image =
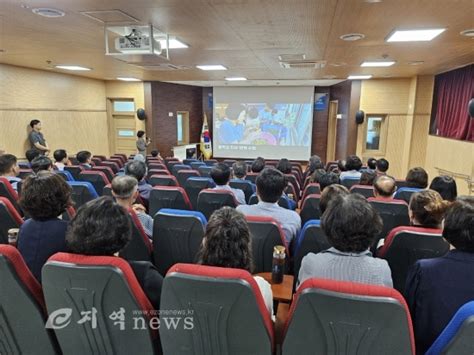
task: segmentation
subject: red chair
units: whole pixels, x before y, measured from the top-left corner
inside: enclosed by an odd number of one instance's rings
[[[93,158],[97,158],[101,160],[99,161],[103,161],[107,160],[106,156],[102,155],[93,155]]]
[[[256,184],[256,179],[259,174],[259,173],[248,172],[245,178],[245,179],[253,183],[254,184]]]
[[[19,228],[23,224],[23,220],[21,216],[10,201],[10,200],[4,197],[0,197],[0,244],[8,244],[8,230],[12,228]]]
[[[73,177],[76,180],[80,179],[79,178],[79,174],[85,169],[80,165],[74,165],[70,166],[66,166],[65,165],[64,170],[69,172]]]
[[[182,187],[174,186],[154,186],[150,194],[149,205],[149,215],[154,216],[161,208],[167,208],[187,210],[192,210],[192,206],[186,192]]]
[[[167,170],[167,169],[166,165],[161,163],[157,163],[153,162],[154,163],[150,163],[148,164],[148,168],[149,170],[156,169]]]
[[[193,310],[194,327],[192,329],[160,327],[160,333],[164,354],[178,354],[183,353],[183,349],[192,349],[192,354],[252,354],[269,355],[273,353],[274,335],[273,324],[258,285],[250,273],[244,270],[189,264],[176,264],[169,271],[163,283],[161,302],[161,309],[182,309],[184,305],[190,305]]]
[[[22,212],[18,204],[19,197],[16,191],[15,191],[6,177],[1,177],[0,175],[0,197],[3,197],[9,200],[10,202],[20,215]]]
[[[286,262],[288,262],[290,255],[289,250],[284,233],[279,223],[271,217],[263,216],[245,216],[250,230],[252,243],[252,251],[254,263],[254,273],[267,272],[272,272],[273,251],[275,246],[282,245],[286,247]]]
[[[282,354],[358,354],[383,355],[415,354],[415,346],[412,322],[407,305],[401,294],[392,288],[363,284],[322,279],[308,279],[301,284],[293,300],[284,332],[284,337],[282,347]]]
[[[114,162],[119,166],[117,167],[122,168],[124,165],[123,160],[119,158],[114,158],[112,157],[107,160],[109,161]]]
[[[406,278],[410,267],[418,260],[438,257],[442,256],[448,252],[450,248],[450,244],[442,237],[442,230],[436,229],[406,226],[401,226],[393,229],[385,239],[384,244],[377,252],[377,257],[386,259],[391,269],[394,288],[404,293]]]
[[[360,194],[366,198],[368,199],[369,198],[374,197],[374,190],[373,186],[363,185],[353,185],[352,187],[351,185],[350,192],[352,193],[356,193]]]
[[[197,201],[197,210],[203,213],[208,221],[214,211],[219,209],[224,206],[237,207],[238,203],[235,198],[234,194],[228,190],[224,190],[204,189],[199,193]]]
[[[307,196],[311,194],[318,194],[318,196],[321,192],[319,183],[311,183],[307,184],[302,195],[302,196],[301,200],[304,201]]]
[[[91,183],[94,187],[99,196],[103,196],[103,191],[105,186],[111,183],[107,177],[103,172],[94,170],[83,170],[79,175],[79,181],[87,181]]]
[[[153,307],[141,287],[132,269],[126,260],[119,257],[101,256],[91,256],[63,253],[57,253],[50,258],[43,268],[42,273],[42,284],[48,310],[70,309],[70,323],[65,327],[55,330],[63,354],[111,354],[120,353],[153,354],[157,334],[149,329],[150,316],[154,314]],[[120,321],[119,311],[123,311],[123,317]],[[94,315],[97,323],[94,328]],[[133,320],[138,318],[138,322]]]
[[[148,180],[151,176],[156,175],[171,175],[171,173],[166,169],[149,169],[147,175]]]
[[[30,175],[34,174],[32,169],[20,169],[19,172],[18,177],[23,180],[24,179]]]
[[[41,286],[31,273],[19,252],[15,247],[8,245],[0,245],[0,282],[1,286],[0,297],[0,303],[1,307],[0,318],[1,329],[0,346],[2,354],[33,354],[38,353],[51,355],[60,353],[58,346],[53,334],[45,328],[47,314]]]
[[[200,173],[198,171],[194,170],[178,170],[176,177],[180,186],[184,188],[185,186],[185,184],[188,178],[193,177],[200,177]]]
[[[132,225],[132,236],[131,240],[124,249],[120,251],[119,256],[127,260],[146,261],[152,261],[152,257],[153,247],[149,237],[146,234],[141,223],[133,209],[128,210],[131,219]]]
[[[149,183],[153,186],[179,186],[178,180],[172,175],[167,175],[153,174],[149,179]]]
[[[319,219],[321,214],[320,212],[319,205],[321,197],[319,194],[311,194],[306,196],[306,197],[302,203],[300,214],[300,216],[302,220],[302,225],[303,225],[308,221],[312,219]]]
[[[296,178],[293,174],[284,174],[284,175],[289,183],[290,183],[294,186],[297,196],[298,200],[299,198],[301,193],[300,190],[300,186]]]
[[[111,161],[102,161],[100,164],[100,166],[106,166],[111,168],[115,175],[120,169],[119,165],[115,162]]]
[[[91,168],[94,171],[99,171],[105,174],[108,180],[111,181],[112,181],[115,175],[113,171],[110,167],[102,166],[95,166]]]

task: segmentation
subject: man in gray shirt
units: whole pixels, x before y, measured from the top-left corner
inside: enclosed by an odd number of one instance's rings
[[[30,122],[30,126],[32,130],[29,134],[28,140],[29,139],[31,145],[31,149],[39,151],[41,155],[47,154],[50,150],[48,145],[43,135],[40,131],[41,131],[42,126],[40,121],[36,119],[35,119]]]
[[[271,168],[265,168],[256,179],[257,191],[257,195],[259,199],[259,203],[255,205],[241,205],[236,208],[245,215],[258,216],[266,216],[271,217],[277,221],[281,226],[285,235],[286,242],[289,245],[292,239],[296,237],[301,227],[301,219],[297,212],[278,206],[278,201],[282,195],[287,183],[283,174],[278,170]]]
[[[332,248],[316,254],[310,253],[303,258],[298,277],[299,284],[310,278],[320,278],[392,287],[391,271],[386,260],[374,258],[369,250],[374,239],[380,232],[382,228],[382,222],[381,218],[365,198],[357,194],[339,195],[332,200],[321,218],[321,225]]]

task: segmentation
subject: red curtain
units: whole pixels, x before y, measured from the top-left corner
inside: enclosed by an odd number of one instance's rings
[[[474,118],[470,118],[468,110],[468,104],[470,99],[474,97],[474,65],[470,65],[465,67],[435,76],[435,99],[437,99],[436,107],[436,117],[437,135],[460,140],[474,141]]]

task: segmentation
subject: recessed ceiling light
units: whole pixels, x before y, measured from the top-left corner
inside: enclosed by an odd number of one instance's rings
[[[335,67],[339,67],[347,65],[345,62],[336,62],[334,63],[330,63],[330,65]]]
[[[75,65],[56,65],[55,67],[59,69],[74,71],[89,71],[92,69]]]
[[[51,18],[56,18],[65,16],[65,12],[62,11],[57,9],[51,8],[33,8],[32,11],[33,13],[38,15],[41,16]]]
[[[424,64],[424,61],[418,60],[420,61],[409,61],[408,64],[411,65],[420,65]]]
[[[189,46],[188,45],[173,37],[170,37],[168,40],[169,45],[169,49],[174,49],[189,48]],[[166,48],[166,40],[161,40],[159,41],[161,45],[162,49]]]
[[[467,30],[461,31],[460,34],[464,36],[470,37],[474,37],[474,29],[469,29]]]
[[[366,37],[364,36],[366,35],[359,33],[351,33],[349,34],[345,34],[341,36],[340,35],[340,39],[344,40],[345,41],[355,41],[360,40]]]
[[[221,65],[197,65],[196,67],[201,70],[209,71],[218,70],[227,70],[227,68],[225,66]]]
[[[117,80],[132,82],[137,82],[141,81],[140,79],[129,77],[117,77]]]
[[[226,77],[225,80],[230,81],[245,81],[248,79],[244,77]]]
[[[346,79],[353,80],[363,80],[372,78],[372,75],[351,75]]]
[[[393,65],[397,62],[393,61],[364,61],[361,65],[361,67],[388,67]]]
[[[447,29],[443,28],[440,28],[438,29],[430,29],[408,30],[397,30],[390,34],[386,40],[388,42],[400,42],[423,41],[430,41],[442,33]]]

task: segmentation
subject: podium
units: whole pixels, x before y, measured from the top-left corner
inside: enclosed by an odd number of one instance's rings
[[[185,145],[175,146],[172,148],[173,152],[173,156],[181,160],[182,161],[185,159],[193,159],[191,158],[199,159],[200,155],[200,143],[192,143],[194,144],[189,144]]]

